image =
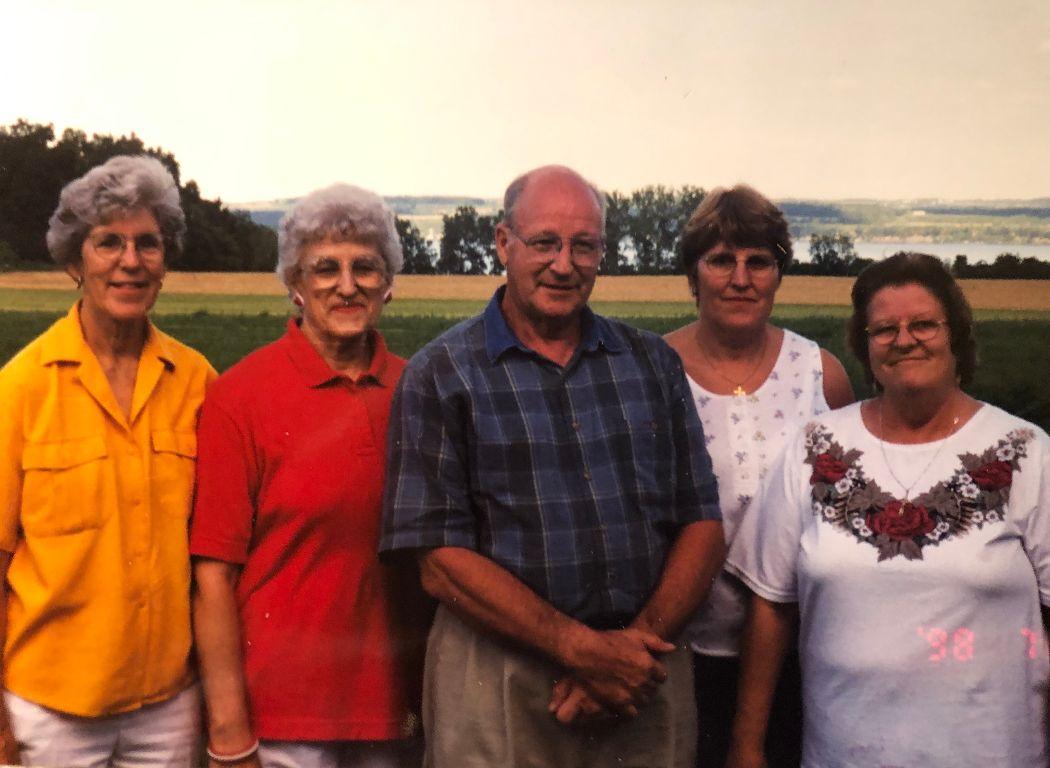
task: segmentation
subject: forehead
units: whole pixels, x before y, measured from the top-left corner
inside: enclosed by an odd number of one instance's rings
[[[130,233],[153,232],[159,231],[159,226],[154,215],[146,208],[137,208],[129,211],[121,211],[108,218],[102,223],[92,228],[91,232],[109,232]]]
[[[529,181],[514,207],[514,224],[523,229],[547,229],[570,232],[601,232],[601,208],[591,188],[579,178],[563,174],[542,175]]]
[[[753,255],[757,256],[772,257],[773,255],[769,248],[762,246],[741,246],[729,244],[720,241],[702,254],[702,258],[714,255],[730,255],[740,258],[746,258]]]
[[[917,283],[909,283],[901,285],[887,285],[875,292],[868,303],[867,313],[869,318],[892,319],[945,314],[945,310],[938,298],[926,287]]]
[[[300,260],[314,261],[324,258],[345,261],[363,259],[383,260],[378,248],[374,243],[358,240],[337,239],[327,236],[322,239],[305,244],[301,249]]]

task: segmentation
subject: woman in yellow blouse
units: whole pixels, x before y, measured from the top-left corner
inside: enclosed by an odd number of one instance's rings
[[[0,620],[3,624],[3,701],[0,707],[0,762],[72,766],[100,765],[189,766],[196,762],[200,728],[199,693],[190,667],[189,574],[187,531],[196,456],[195,428],[199,406],[215,372],[202,356],[155,328],[146,317],[161,288],[167,261],[179,248],[186,227],[175,181],[162,164],[153,158],[119,156],[65,186],[46,238],[52,255],[82,292],[69,313],[17,354],[0,372]]]

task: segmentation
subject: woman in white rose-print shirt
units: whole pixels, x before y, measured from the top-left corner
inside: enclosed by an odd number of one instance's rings
[[[739,519],[749,507],[768,468],[777,457],[787,436],[812,415],[853,402],[853,391],[839,361],[812,341],[769,323],[775,295],[792,256],[792,242],[782,212],[767,199],[749,186],[739,185],[730,189],[715,189],[707,195],[685,226],[680,248],[685,273],[698,309],[697,320],[665,337],[682,358],[716,472],[726,540],[731,545]],[[735,578],[722,573],[688,628],[687,639],[693,649],[698,713],[698,766],[721,766],[726,762],[739,666],[737,656],[748,590]],[[778,695],[769,743],[777,768],[792,768],[799,763],[801,716],[797,663],[788,663]]]
[[[1027,768],[1047,765],[1047,694],[1050,672],[1045,627],[1050,607],[1050,439],[1043,430],[963,392],[976,366],[971,313],[958,285],[936,257],[903,252],[867,268],[854,283],[849,343],[879,393],[872,399],[813,419],[790,442],[765,482],[758,503],[762,514],[746,513],[726,563],[754,592],[742,648],[742,677],[729,767],[764,767],[763,734],[779,662],[799,616],[804,708],[803,765],[807,768],[873,768],[877,766],[951,766],[955,768]]]

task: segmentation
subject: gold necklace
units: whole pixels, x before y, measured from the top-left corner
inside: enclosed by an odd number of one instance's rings
[[[954,416],[949,431],[941,440],[933,456],[910,485],[906,486],[894,472],[885,449],[884,430],[884,403],[880,398],[879,405],[879,440],[880,448],[885,465],[891,476],[904,490],[904,497],[898,512],[898,516],[903,516],[911,504],[910,498],[912,490],[936,461],[949,438],[953,435],[960,420],[960,416]]]
[[[746,383],[752,378],[759,369],[763,362],[768,342],[768,333],[764,327],[763,332],[763,341],[760,353],[754,366],[744,379],[737,381],[727,376],[717,367],[700,342],[699,338],[697,338],[697,346],[711,369],[716,374],[734,387],[731,394],[736,397],[744,397],[747,393],[743,386]]]

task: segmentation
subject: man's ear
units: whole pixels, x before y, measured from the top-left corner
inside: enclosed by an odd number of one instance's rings
[[[501,264],[506,268],[508,256],[507,250],[510,234],[509,228],[505,223],[500,223],[496,225],[495,234],[495,242],[497,255]]]

